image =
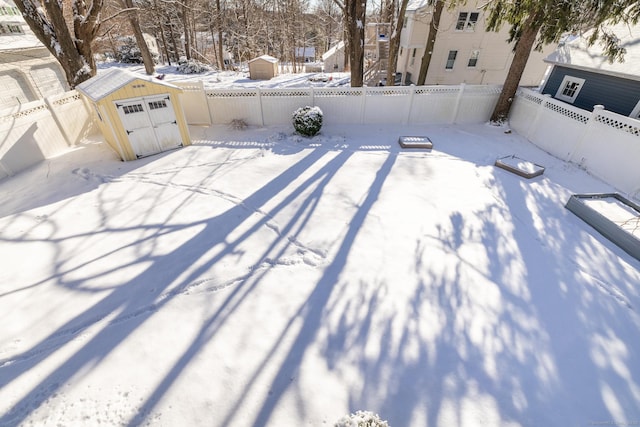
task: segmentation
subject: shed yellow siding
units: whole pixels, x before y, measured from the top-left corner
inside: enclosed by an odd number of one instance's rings
[[[103,116],[101,121],[97,121],[107,143],[125,160],[135,160],[137,157],[129,141],[127,134],[117,110],[115,103],[123,100],[168,94],[174,109],[176,120],[184,147],[191,144],[190,137],[179,94],[182,90],[139,79],[137,79],[104,97],[95,103],[96,110]]]

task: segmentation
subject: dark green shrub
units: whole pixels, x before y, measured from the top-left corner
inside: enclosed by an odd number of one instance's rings
[[[299,134],[310,137],[316,135],[321,129],[323,122],[323,113],[319,107],[314,107],[306,106],[296,110],[293,114],[293,124],[295,129]]]

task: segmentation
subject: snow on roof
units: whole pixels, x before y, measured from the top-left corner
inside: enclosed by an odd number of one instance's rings
[[[75,88],[94,101],[97,101],[105,97],[135,80],[145,80],[152,83],[178,89],[175,85],[162,81],[149,76],[137,74],[120,68],[110,68],[105,71],[80,84]]]
[[[20,34],[5,34],[0,37],[0,51],[6,51],[28,49],[46,49],[45,47],[37,38],[33,33],[27,31],[22,24],[16,23],[20,25],[25,32]]]
[[[344,41],[341,41],[335,45],[327,51],[322,55],[322,59],[323,61],[335,54],[337,51],[342,50],[344,49],[345,45]]]
[[[296,56],[315,56],[315,47],[297,47],[296,49],[295,47],[295,52]]]
[[[593,31],[589,31],[582,35],[570,37],[551,54],[544,59],[545,62],[566,67],[593,70],[606,74],[618,75],[628,78],[640,79],[640,25],[631,26],[627,24],[620,23],[606,27],[608,31],[612,32],[620,39],[620,45],[626,49],[623,62],[615,62],[611,63],[603,53],[603,46],[597,42],[589,47],[587,40]]]
[[[262,55],[262,56],[255,58],[247,62],[249,62],[250,63],[259,59],[274,63],[278,62],[278,59],[273,57],[269,55]]]
[[[410,0],[407,5],[407,11],[415,11],[430,5],[430,0]]]

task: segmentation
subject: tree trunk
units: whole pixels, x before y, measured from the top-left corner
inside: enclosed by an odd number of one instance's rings
[[[512,61],[499,98],[490,119],[490,122],[501,123],[507,120],[511,106],[529,57],[537,36],[539,30],[539,26],[533,24],[539,21],[537,13],[531,16],[525,23],[521,34],[515,45],[514,56]]]
[[[163,49],[165,54],[168,65],[171,66],[171,58],[168,47],[168,43],[166,39],[164,27],[162,23],[162,16],[158,12],[157,19],[157,23],[160,33],[162,44]]]
[[[151,76],[155,71],[155,65],[147,44],[142,32],[138,15],[138,11],[135,7],[132,0],[123,0],[123,4],[125,8],[130,9],[127,16],[135,37],[137,45],[140,50],[146,74]]]
[[[351,87],[363,87],[364,58],[365,24],[366,0],[347,0],[345,7],[347,14],[348,36],[350,48],[348,52],[351,71]]]
[[[222,12],[220,0],[216,0],[216,5],[217,13],[216,20],[218,39],[218,47],[217,45],[218,50],[217,55],[219,59],[220,63],[220,69],[227,69],[226,65],[224,62],[223,41],[222,22]]]
[[[64,71],[69,86],[72,90],[80,83],[95,75],[96,67],[91,45],[96,36],[100,23],[99,18],[103,5],[102,0],[94,0],[87,11],[87,3],[73,2],[73,36],[66,22],[63,10],[63,2],[53,1],[46,1],[42,3],[32,0],[15,0],[15,4],[21,12],[24,19],[36,36],[59,62]],[[44,7],[46,13],[40,8]]]
[[[387,69],[386,85],[391,86],[395,85],[395,77],[397,66],[398,54],[403,25],[404,27],[404,20],[408,3],[408,0],[400,0],[402,1],[395,28],[389,41],[389,55]]]
[[[444,1],[436,0],[433,13],[432,19],[429,27],[429,31],[422,60],[417,82],[418,85],[424,85],[430,64],[434,47],[436,40],[441,16],[444,6]]]
[[[187,0],[183,0],[182,5],[182,13],[181,15],[184,34],[184,44],[185,56],[187,60],[191,60],[191,41],[189,23],[188,15],[189,13],[189,9],[187,5]]]
[[[171,21],[171,17],[168,17],[168,24],[170,33],[169,33],[171,41],[171,43],[173,47],[173,56],[175,61],[179,63],[180,55],[180,51],[175,35],[173,26],[173,22]]]

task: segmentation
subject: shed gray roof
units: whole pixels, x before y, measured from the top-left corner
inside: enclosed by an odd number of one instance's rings
[[[257,60],[261,59],[272,63],[277,63],[278,61],[278,59],[266,54],[248,61],[250,63]]]
[[[174,85],[149,76],[137,74],[129,71],[118,68],[110,68],[105,71],[79,84],[76,88],[95,102],[100,100],[135,80],[143,80],[155,84],[180,90],[180,88]]]
[[[587,40],[593,32],[589,31],[582,35],[570,37],[551,54],[544,59],[545,62],[561,66],[599,72],[603,74],[615,75],[636,80],[640,80],[640,25],[633,26],[621,23],[606,27],[608,31],[612,32],[618,37],[620,45],[626,49],[623,62],[616,62],[610,63],[603,53],[603,47],[597,42],[589,47]]]

